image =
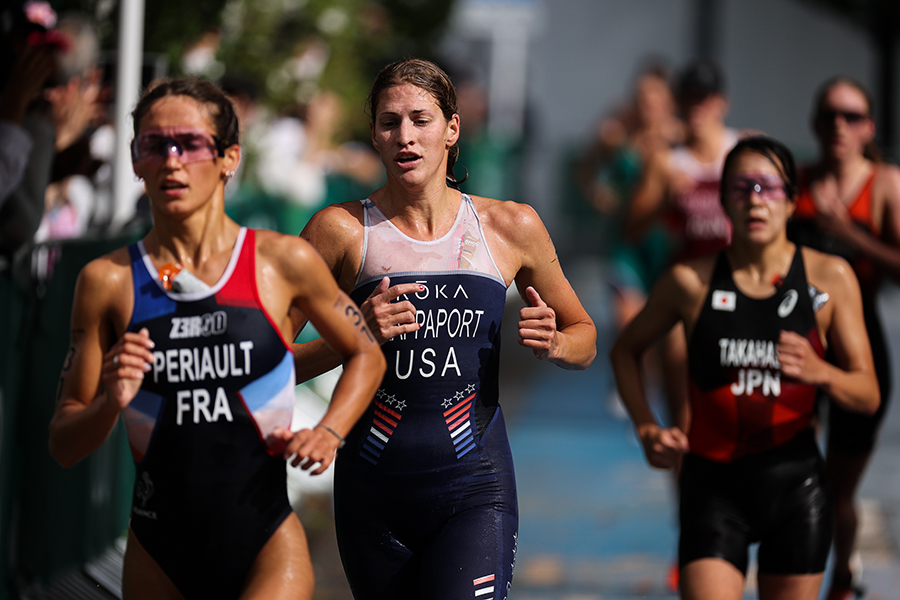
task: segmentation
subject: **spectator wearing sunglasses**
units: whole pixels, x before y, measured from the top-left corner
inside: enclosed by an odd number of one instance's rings
[[[815,98],[812,126],[821,149],[818,162],[801,170],[798,205],[788,235],[797,242],[848,259],[862,287],[865,321],[872,347],[882,403],[873,416],[855,414],[832,402],[828,412],[827,461],[829,475],[835,495],[836,524],[834,544],[835,567],[829,600],[842,600],[853,597],[854,589],[859,587],[859,566],[852,567],[858,520],[854,499],[860,481],[871,456],[891,392],[890,361],[883,329],[877,309],[877,295],[884,275],[900,276],[900,168],[883,162],[874,141],[876,131],[870,96],[861,84],[844,76],[825,82]]]
[[[846,261],[788,241],[785,227],[797,204],[796,168],[789,150],[773,139],[757,135],[740,141],[725,159],[720,200],[733,226],[733,240],[729,248],[675,265],[656,284],[642,310],[616,340],[611,358],[620,394],[633,419],[649,465],[671,469],[681,464],[679,561],[681,598],[731,600],[743,598],[750,545],[757,543],[759,599],[813,600],[818,597],[831,544],[832,520],[830,496],[814,429],[816,389],[826,390],[845,410],[873,414],[879,403],[878,386],[863,318],[860,288]],[[687,333],[691,423],[688,430],[660,425],[648,404],[642,381],[642,354],[678,322]],[[834,365],[824,359],[826,347],[840,348],[839,359]]]
[[[174,79],[152,85],[134,109],[133,169],[144,181],[154,225],[142,240],[90,262],[79,274],[72,313],[72,340],[60,380],[56,409],[50,427],[50,452],[65,468],[73,465],[103,444],[121,415],[135,460],[136,478],[123,574],[123,593],[126,598],[254,598],[307,600],[312,596],[313,576],[304,530],[287,501],[286,460],[317,475],[327,469],[354,423],[370,402],[384,371],[384,357],[349,296],[340,291],[323,260],[304,239],[239,226],[224,212],[224,189],[241,160],[238,121],[229,99],[212,83],[194,79]],[[339,355],[344,368],[326,415],[312,428],[290,431],[296,376],[290,344],[296,334],[290,316],[302,311]]]

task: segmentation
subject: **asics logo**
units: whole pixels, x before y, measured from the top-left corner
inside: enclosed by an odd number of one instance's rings
[[[791,314],[797,303],[799,294],[796,289],[792,289],[787,291],[778,308],[777,313],[779,317],[784,318]]]

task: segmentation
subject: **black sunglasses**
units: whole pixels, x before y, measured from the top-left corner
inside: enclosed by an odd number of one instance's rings
[[[860,123],[869,118],[869,115],[861,112],[838,110],[829,109],[820,111],[817,115],[816,120],[822,123],[833,123],[838,116],[847,123],[852,125]]]

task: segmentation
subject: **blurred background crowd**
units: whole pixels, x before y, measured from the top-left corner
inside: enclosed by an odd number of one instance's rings
[[[450,73],[458,89],[462,130],[459,166],[468,172],[463,192],[530,203],[543,216],[565,264],[589,264],[600,278],[619,285],[613,320],[625,320],[641,303],[615,270],[622,252],[640,253],[644,268],[633,287],[646,289],[670,252],[664,227],[644,228],[638,245],[622,246],[628,205],[650,156],[684,141],[689,126],[679,108],[678,74],[699,59],[715,66],[716,75],[704,84],[723,98],[719,116],[731,128],[764,132],[788,144],[802,162],[813,160],[817,151],[811,124],[814,93],[823,82],[839,74],[853,77],[872,92],[878,144],[889,162],[897,155],[896,116],[900,107],[900,4],[892,0],[326,0],[152,0],[143,8],[142,86],[159,76],[190,74],[214,80],[233,97],[241,122],[243,163],[227,190],[226,210],[239,224],[297,234],[315,211],[330,203],[363,198],[382,183],[382,166],[371,145],[364,105],[369,83],[384,64],[407,55],[433,59]],[[47,514],[49,490],[60,483],[48,460],[28,456],[44,450],[48,408],[28,408],[30,402],[50,403],[25,378],[39,379],[52,391],[66,345],[68,307],[54,296],[53,276],[71,282],[80,263],[147,230],[149,217],[141,183],[135,179],[127,191],[113,194],[116,137],[131,133],[115,130],[116,64],[123,0],[4,0],[0,20],[0,308],[6,322],[0,330],[0,572],[3,594],[50,578],[109,543],[104,539],[50,555],[27,539],[60,526],[32,524],[27,515]],[[98,489],[104,467],[118,473],[115,458],[105,458],[114,465],[88,466],[84,480],[100,513],[115,503],[116,491]],[[45,486],[26,484],[26,473],[51,481]],[[71,298],[71,288],[60,281],[57,298]],[[62,312],[61,326],[54,326],[45,314]],[[43,372],[25,364],[44,356]],[[53,341],[35,348],[34,336]]]

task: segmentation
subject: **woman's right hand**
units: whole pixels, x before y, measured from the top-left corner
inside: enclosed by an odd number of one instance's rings
[[[374,333],[377,342],[381,345],[396,336],[416,331],[421,327],[416,321],[416,310],[411,301],[393,302],[401,296],[424,291],[424,286],[417,283],[411,283],[401,284],[391,287],[389,277],[384,277],[368,298],[360,306],[369,328]]]
[[[682,456],[690,450],[687,435],[677,427],[663,428],[654,424],[645,426],[638,431],[648,463],[654,467],[662,469],[677,468],[680,464]]]
[[[149,336],[149,331],[143,327],[138,333],[126,332],[110,349],[103,357],[101,377],[107,393],[107,400],[116,404],[119,410],[124,409],[135,396],[142,385],[145,373],[152,369],[154,361],[152,350],[155,345]]]

